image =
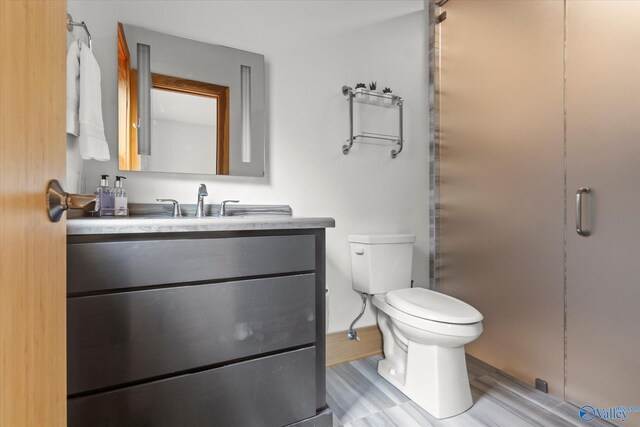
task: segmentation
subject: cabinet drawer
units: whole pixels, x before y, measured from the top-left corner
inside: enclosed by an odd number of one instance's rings
[[[197,239],[124,241],[92,243],[68,243],[68,294],[144,286],[203,281],[239,277],[307,271],[315,271],[315,243],[313,235],[290,235],[286,236],[267,236]]]
[[[315,348],[311,347],[200,372],[103,393],[68,400],[68,425],[72,427],[79,426],[171,426],[223,426],[246,427],[283,426],[315,415]]]
[[[73,394],[206,366],[258,354],[309,344],[315,342],[315,274],[291,276],[118,293],[105,295],[68,298],[68,393]]]

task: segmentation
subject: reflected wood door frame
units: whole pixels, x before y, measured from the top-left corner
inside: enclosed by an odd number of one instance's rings
[[[152,73],[152,87],[156,89],[178,92],[214,98],[217,100],[217,133],[216,156],[217,160],[216,171],[218,175],[229,175],[229,88],[224,86],[155,73]]]
[[[191,80],[156,73],[152,73],[152,88],[214,98],[217,99],[216,175],[229,175],[229,87]],[[129,108],[129,130],[132,129],[137,119],[137,70],[131,68],[130,73]],[[137,133],[130,131],[128,136],[129,160],[128,164],[132,170],[140,170],[139,157],[137,153]]]
[[[123,25],[118,22],[118,108],[119,130],[119,166],[121,170],[141,171],[137,142],[137,132],[133,131],[135,123],[137,123],[137,70],[131,68],[130,54]],[[216,98],[217,102],[216,166],[216,175],[229,175],[229,87],[155,73],[152,73],[152,87],[158,89]],[[120,142],[126,140],[126,145]]]
[[[139,170],[139,157],[137,154],[137,142],[135,139],[135,132],[132,132],[131,123],[135,123],[134,112],[137,116],[137,111],[132,111],[132,107],[136,105],[135,98],[132,98],[132,91],[136,91],[135,84],[131,77],[130,53],[128,47],[122,24],[118,23],[118,112],[119,130],[118,135],[119,141],[127,141],[127,144],[118,144],[118,158],[120,170]]]

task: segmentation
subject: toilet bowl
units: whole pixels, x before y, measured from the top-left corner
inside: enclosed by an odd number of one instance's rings
[[[378,364],[378,373],[412,400],[435,417],[440,419],[457,415],[469,409],[473,403],[467,373],[464,346],[478,338],[483,330],[481,313],[468,304],[447,295],[422,288],[412,288],[410,279],[412,251],[415,235],[354,235],[349,237],[352,251],[352,277],[355,290],[373,295],[372,301],[377,310],[377,321],[383,336],[384,358]]]

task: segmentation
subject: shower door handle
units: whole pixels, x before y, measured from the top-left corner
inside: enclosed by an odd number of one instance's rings
[[[585,193],[590,193],[591,189],[588,187],[582,187],[577,190],[576,195],[576,231],[578,235],[586,237],[590,236],[591,232],[583,228],[583,224],[582,217],[583,219],[582,210],[582,204],[583,206],[582,195]]]

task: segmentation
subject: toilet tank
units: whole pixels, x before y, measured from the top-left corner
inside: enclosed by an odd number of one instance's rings
[[[387,234],[389,235],[349,235],[352,270],[352,286],[356,291],[368,294],[375,294],[386,293],[392,290],[411,287],[412,260],[413,246],[415,239],[415,235]]]

